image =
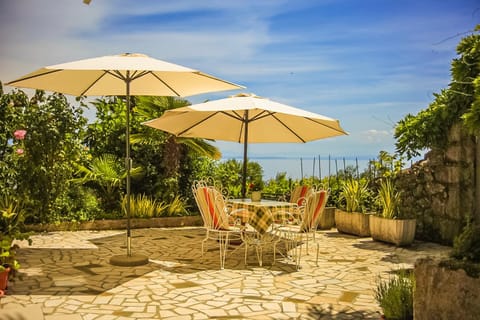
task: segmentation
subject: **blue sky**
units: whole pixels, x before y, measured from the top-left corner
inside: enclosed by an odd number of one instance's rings
[[[259,144],[248,147],[251,158],[261,156],[312,157],[317,155],[339,157],[375,157],[380,150],[394,151],[393,126],[408,113],[415,114],[432,102],[434,93],[449,85],[451,60],[456,56],[455,48],[464,33],[472,30],[480,21],[480,3],[472,0],[407,0],[399,1],[377,0],[297,0],[293,1],[271,0],[213,1],[183,0],[163,1],[121,0],[94,0],[87,6],[80,0],[0,0],[0,81],[7,82],[43,66],[80,59],[126,52],[141,52],[153,57],[197,69],[245,86],[245,90],[280,102],[338,119],[343,127],[351,135],[301,144]],[[216,142],[225,157],[242,157],[242,145],[234,143]],[[224,92],[215,94],[186,97],[193,103],[225,97],[239,92]]]

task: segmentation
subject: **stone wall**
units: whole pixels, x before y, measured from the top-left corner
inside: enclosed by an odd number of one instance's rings
[[[127,227],[127,219],[118,219],[116,220],[100,220],[80,222],[66,222],[51,224],[43,224],[27,225],[25,226],[27,231],[41,232],[64,231],[91,230],[125,230]],[[168,217],[152,218],[132,218],[130,222],[132,229],[143,228],[159,228],[172,227],[195,226],[202,226],[203,222],[201,216],[195,216]]]
[[[463,269],[455,270],[451,270],[439,266],[438,261],[427,259],[418,259],[415,264],[415,269],[416,289],[414,295],[414,319],[419,320],[426,320],[435,319],[442,320],[459,319],[466,320],[470,319],[475,320],[479,319],[480,315],[480,279],[469,277]]]
[[[459,125],[454,125],[449,134],[449,143],[445,150],[432,150],[426,154],[424,159],[414,164],[408,169],[403,171],[397,181],[397,186],[402,192],[402,213],[407,217],[413,217],[417,219],[417,225],[416,238],[446,244],[452,244],[454,237],[460,233],[466,221],[466,217],[474,215],[475,177],[475,138],[467,133],[464,128]]]

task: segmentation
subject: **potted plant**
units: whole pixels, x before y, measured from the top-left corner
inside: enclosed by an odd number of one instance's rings
[[[263,181],[262,180],[258,180],[253,182],[249,184],[249,189],[251,192],[251,199],[253,202],[257,202],[261,201],[263,185]]]
[[[16,251],[18,247],[14,242],[16,240],[28,240],[29,244],[31,243],[31,239],[29,239],[30,233],[26,232],[23,232],[23,226],[24,218],[22,209],[20,205],[13,197],[4,195],[0,200],[0,289],[3,293],[8,285],[8,279],[12,279],[15,275],[20,266],[16,258]]]
[[[380,183],[377,199],[379,206],[381,210],[379,215],[370,215],[370,232],[373,239],[376,240],[391,243],[400,246],[410,245],[414,239],[416,227],[416,219],[401,219],[399,207],[400,201],[400,192],[396,190],[392,178],[388,177],[382,179]]]
[[[343,182],[342,189],[339,200],[340,200],[340,204],[344,209],[344,210],[336,208],[335,213],[335,223],[338,231],[344,233],[365,237],[366,236],[370,236],[369,219],[369,214],[366,214],[366,209],[365,205],[367,198],[371,195],[365,180],[356,180],[351,178]]]

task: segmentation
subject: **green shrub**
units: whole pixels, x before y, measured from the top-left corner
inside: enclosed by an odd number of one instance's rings
[[[68,190],[68,191],[59,196],[54,203],[49,221],[53,222],[72,221],[89,221],[97,219],[102,213],[96,191],[90,188],[76,184],[72,184]]]
[[[453,249],[451,255],[453,258],[466,261],[480,263],[480,225],[469,222],[465,227],[460,235],[457,236],[454,240]]]
[[[415,281],[413,273],[407,273],[404,269],[397,274],[386,281],[379,279],[374,294],[375,298],[378,302],[383,311],[384,314],[387,319],[413,319],[413,294],[415,286]]]
[[[24,232],[24,209],[22,203],[14,197],[10,195],[2,195],[0,198],[0,272],[4,270],[6,266],[10,266],[14,271],[20,268],[20,265],[17,260],[16,256],[16,252],[19,246],[13,242],[16,240],[27,240],[31,245],[30,232]],[[8,276],[12,277],[16,274],[13,272]]]

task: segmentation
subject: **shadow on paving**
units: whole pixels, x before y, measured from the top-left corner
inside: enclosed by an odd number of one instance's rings
[[[452,248],[434,243],[418,241],[414,241],[410,246],[398,247],[393,244],[366,239],[358,243],[353,244],[353,247],[364,250],[382,252],[386,255],[380,260],[396,264],[403,263],[407,263],[414,264],[418,255],[424,256],[429,255],[448,256]]]
[[[323,308],[320,306],[315,306],[308,309],[308,315],[314,319],[325,320],[336,319],[334,320],[347,319],[380,319],[381,315],[379,312],[375,312],[366,310],[348,310],[334,311],[332,307],[327,308]]]
[[[9,293],[13,294],[58,296],[63,295],[99,295],[124,283],[143,276],[153,271],[160,270],[176,273],[185,274],[213,270],[218,271],[220,267],[218,246],[214,241],[209,242],[209,249],[202,258],[201,253],[201,241],[205,235],[205,231],[201,228],[190,229],[145,229],[132,231],[132,254],[140,254],[148,256],[150,261],[147,265],[132,267],[113,266],[109,262],[110,257],[126,253],[126,236],[122,234],[90,240],[98,249],[64,248],[22,248],[17,251],[22,267],[17,274],[15,281],[10,285]],[[248,266],[244,266],[244,247],[231,246],[231,252],[227,257],[225,264],[225,269],[234,270],[244,270],[258,266],[254,250],[249,250]],[[270,249],[264,255],[264,269],[279,271],[280,274],[296,272],[293,264],[288,264],[277,260],[275,265],[271,266],[273,256]]]

